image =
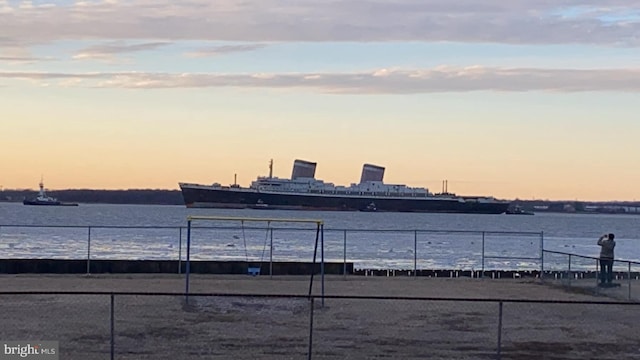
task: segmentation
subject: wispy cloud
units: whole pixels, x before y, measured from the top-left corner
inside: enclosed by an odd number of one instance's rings
[[[4,56],[0,55],[0,62],[19,63],[30,63],[47,60],[51,60],[51,58],[40,58],[28,56]]]
[[[56,80],[64,80],[67,85],[98,88],[154,89],[231,87],[289,89],[301,89],[322,93],[349,94],[410,94],[444,92],[496,91],[513,92],[540,91],[571,92],[599,91],[640,92],[640,69],[604,69],[584,70],[562,69],[508,68],[494,68],[477,66],[467,67],[442,66],[430,69],[381,69],[367,72],[345,73],[324,73],[230,74],[208,73],[181,74],[165,73],[126,72],[114,73],[49,73],[27,72],[0,72],[0,79],[19,79],[49,83]]]
[[[1,22],[0,35],[24,43],[75,39],[124,39],[200,40],[257,42],[272,41],[432,41],[487,42],[518,44],[550,44],[573,43],[611,45],[640,46],[640,4],[627,0],[582,0],[577,7],[575,0],[455,0],[403,0],[387,1],[371,0],[349,1],[285,0],[222,0],[158,1],[154,0],[102,1],[95,0],[61,4],[20,6],[21,2],[0,1]]]
[[[226,45],[207,47],[200,48],[196,50],[189,52],[184,55],[195,58],[208,57],[230,54],[230,53],[245,52],[254,51],[268,46],[264,44],[241,44],[239,45]]]
[[[73,59],[80,60],[94,59],[110,61],[114,59],[114,55],[153,50],[170,44],[166,42],[153,42],[129,44],[120,41],[118,42],[114,42],[88,47],[77,52],[73,57]]]
[[[11,46],[1,46],[2,42],[2,39],[0,39],[0,62],[5,62],[11,64],[17,64],[32,63],[42,61],[47,61],[54,59],[51,57],[41,57],[33,56],[29,50],[21,47]]]

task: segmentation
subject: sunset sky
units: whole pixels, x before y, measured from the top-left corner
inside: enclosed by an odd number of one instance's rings
[[[437,193],[446,178],[451,192],[466,195],[491,195],[505,199],[640,200],[640,3],[627,0],[387,0],[318,0],[62,1],[0,1],[0,188],[36,188],[42,175],[48,189],[90,188],[97,189],[155,188],[178,189],[178,182],[232,184],[235,173],[241,186],[268,172],[269,159],[274,159],[274,176],[290,177],[294,158],[317,162],[316,178],[342,185],[358,181],[364,162],[386,167],[385,182],[427,187]]]

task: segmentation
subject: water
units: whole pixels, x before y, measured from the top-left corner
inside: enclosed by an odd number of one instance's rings
[[[602,233],[615,232],[617,241],[616,254],[618,259],[640,261],[640,216],[594,214],[537,214],[533,216],[497,215],[290,211],[268,210],[188,209],[182,206],[82,204],[77,207],[49,207],[27,206],[17,203],[0,203],[0,258],[63,258],[86,259],[88,255],[93,259],[176,259],[185,257],[186,227],[188,215],[221,216],[288,219],[318,219],[324,222],[324,253],[326,261],[351,261],[358,268],[410,269],[416,268],[489,269],[511,269],[538,270],[542,236],[544,249],[594,257],[598,255],[597,239]],[[273,261],[312,261],[317,226],[313,223],[272,223],[248,222],[242,226],[238,221],[215,222],[193,221],[191,258],[198,260],[269,260],[273,248]],[[564,255],[545,255],[545,262],[562,268],[567,261]],[[595,267],[592,260],[573,259],[572,269]]]

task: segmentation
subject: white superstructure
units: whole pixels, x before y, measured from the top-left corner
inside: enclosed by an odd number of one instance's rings
[[[294,165],[294,169],[292,179],[287,179],[275,177],[259,177],[251,183],[251,189],[263,192],[303,193],[349,195],[390,196],[396,196],[405,197],[418,196],[423,197],[433,195],[425,188],[413,187],[397,184],[384,184],[382,180],[384,172],[384,168],[379,166],[368,164],[364,165],[360,184],[353,183],[349,186],[345,186],[337,185],[319,180],[314,178],[316,163],[300,160],[295,160]],[[380,179],[378,180],[367,180],[369,179]],[[305,174],[308,176],[300,176]]]

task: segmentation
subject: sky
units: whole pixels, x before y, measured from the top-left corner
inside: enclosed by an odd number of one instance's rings
[[[178,189],[178,182],[232,184],[235,177],[245,187],[258,176],[267,176],[269,160],[274,159],[274,176],[290,178],[294,159],[317,162],[316,178],[342,186],[358,182],[364,162],[386,167],[385,182],[442,191],[442,180],[448,180],[448,191],[463,195],[490,195],[503,199],[593,200],[640,200],[640,4],[627,0],[343,0],[191,0],[187,1],[115,0],[93,1],[0,1],[0,188],[8,189],[36,188],[42,176],[48,189]]]

